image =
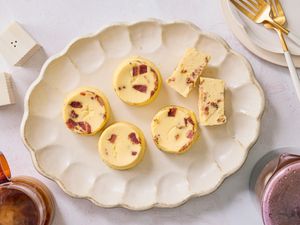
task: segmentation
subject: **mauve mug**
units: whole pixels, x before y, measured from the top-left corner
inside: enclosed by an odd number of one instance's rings
[[[260,204],[263,221],[265,225],[300,225],[300,155],[287,153],[281,153],[284,149],[279,150],[281,151],[273,151],[264,156],[256,165],[252,173],[250,183],[250,187],[255,193]]]

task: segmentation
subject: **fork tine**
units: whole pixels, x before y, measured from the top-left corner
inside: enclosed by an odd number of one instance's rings
[[[233,5],[240,11],[245,15],[251,19],[252,20],[254,20],[254,15],[252,14],[238,3],[234,0],[230,0]]]
[[[253,13],[254,13],[258,10],[257,9],[250,5],[247,1],[243,0],[239,0],[240,3],[247,9]]]
[[[254,7],[258,9],[259,7],[259,5],[256,0],[248,0],[248,2],[254,6]]]
[[[270,3],[272,13],[275,18],[276,16],[277,18],[278,14],[275,7],[275,2],[274,4],[273,0],[268,0],[269,5]]]
[[[279,0],[274,0],[275,7],[277,8],[277,12],[279,16],[285,16],[284,13],[284,11],[281,4]]]

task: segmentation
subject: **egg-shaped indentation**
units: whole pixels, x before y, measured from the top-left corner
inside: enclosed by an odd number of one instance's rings
[[[129,26],[130,36],[131,40],[136,52],[139,53],[148,53],[153,52],[161,46],[162,42],[162,34],[161,25],[156,22],[148,21],[146,22],[142,22],[135,24],[130,27]]]
[[[219,166],[215,160],[213,158],[211,152],[206,149],[202,149],[202,155],[197,159],[192,162],[191,163],[188,169],[187,175],[190,185],[190,189],[192,193],[196,193],[199,195],[203,195],[209,193],[216,188],[217,188],[219,183],[220,183],[223,176],[223,172],[221,171]]]
[[[158,203],[163,205],[167,203],[170,204],[176,204],[183,200],[184,199],[189,195],[189,184],[186,178],[186,177],[181,174],[173,172],[165,175],[158,181],[157,188],[157,201]]]
[[[255,118],[243,113],[239,112],[235,112],[232,116],[228,118],[227,124],[227,128],[233,137],[238,141],[244,146],[248,146],[253,143],[257,136],[259,128],[259,121]]]
[[[68,52],[68,55],[71,60],[82,74],[89,74],[95,72],[102,64],[104,60],[104,52],[100,44],[98,39],[94,38],[85,38],[77,41],[71,46]]]
[[[72,161],[72,149],[68,148],[67,149],[62,146],[58,145],[51,145],[37,151],[35,155],[39,168],[43,171],[48,175],[52,177],[58,178],[63,172],[70,164]]]
[[[94,169],[90,167],[89,167],[88,163],[80,163],[76,162],[69,165],[65,170],[60,176],[60,180],[64,180],[64,186],[68,191],[72,193],[78,197],[82,197],[87,196],[95,180],[96,174]]]
[[[103,173],[102,175],[98,176],[90,192],[90,194],[95,201],[102,205],[109,206],[113,206],[118,204],[123,201],[122,200],[126,185],[126,180],[122,179],[122,177],[109,173]]]
[[[124,26],[120,25],[117,25],[107,28],[100,33],[97,38],[98,38],[103,49],[108,58],[116,58],[126,56],[130,51],[132,46],[128,29],[124,24]]]
[[[135,208],[146,208],[150,205],[154,204],[156,201],[156,187],[154,182],[150,180],[145,176],[140,176],[132,179],[127,182],[126,189],[123,199],[123,203],[127,205],[129,205]]]
[[[49,85],[49,86],[54,88],[62,93],[67,93],[73,89],[78,85],[80,78],[80,74],[79,72],[69,58],[65,55],[53,60],[47,67],[44,72],[44,76],[43,81]]]
[[[244,161],[247,154],[247,149],[241,146],[241,144],[234,139],[232,138],[228,138],[226,139],[216,139],[214,146],[212,148],[212,152],[214,156],[214,158],[217,162],[222,170],[225,174],[229,174],[233,173],[236,169],[240,167]]]
[[[186,48],[190,48],[194,46],[197,41],[199,37],[199,32],[194,29],[193,26],[181,23],[174,23],[170,24],[164,25],[163,32],[162,34],[163,42],[167,47],[168,48],[174,50],[180,49],[181,50],[180,54],[183,53]]]
[[[29,116],[24,127],[24,137],[25,141],[29,144],[31,149],[34,151],[36,151],[43,148],[56,142],[58,133],[57,126],[52,122],[54,121],[43,117],[34,116],[32,115],[30,116]]]
[[[61,107],[63,103],[62,93],[61,93],[56,89],[51,87],[44,82],[40,82],[33,90],[31,93],[30,98],[29,104],[30,114],[36,116],[47,118],[49,119],[57,117],[60,113]]]
[[[242,112],[246,114],[256,118],[260,115],[263,110],[263,105],[264,107],[262,94],[260,90],[255,84],[251,83],[244,85],[232,90],[231,91],[231,104],[234,112]]]
[[[252,83],[251,78],[252,80],[252,70],[251,68],[245,60],[238,55],[231,52],[229,53],[228,53],[226,57],[219,67],[218,72],[218,78],[224,80],[227,87],[231,88],[235,88],[243,85],[247,83]]]
[[[195,46],[195,48],[201,52],[203,52],[211,56],[211,58],[209,62],[209,66],[215,66],[215,67],[221,64],[225,58],[228,52],[227,48],[222,44],[222,42],[216,40],[216,37],[211,36],[207,35],[201,35]]]

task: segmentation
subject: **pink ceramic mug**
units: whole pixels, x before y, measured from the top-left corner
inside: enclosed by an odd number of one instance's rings
[[[258,173],[254,185],[255,192],[260,202],[263,220],[265,225],[300,225],[300,155],[284,153],[282,154],[274,154],[266,160],[265,160]]]

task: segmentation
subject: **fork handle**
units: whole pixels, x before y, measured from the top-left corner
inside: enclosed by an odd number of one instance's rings
[[[291,75],[292,80],[297,96],[300,102],[300,79],[298,75],[295,67],[291,56],[289,51],[285,51],[284,53],[287,64]]]
[[[300,46],[300,38],[291,32],[289,32],[288,35],[289,39],[290,39],[296,44],[299,46]]]

